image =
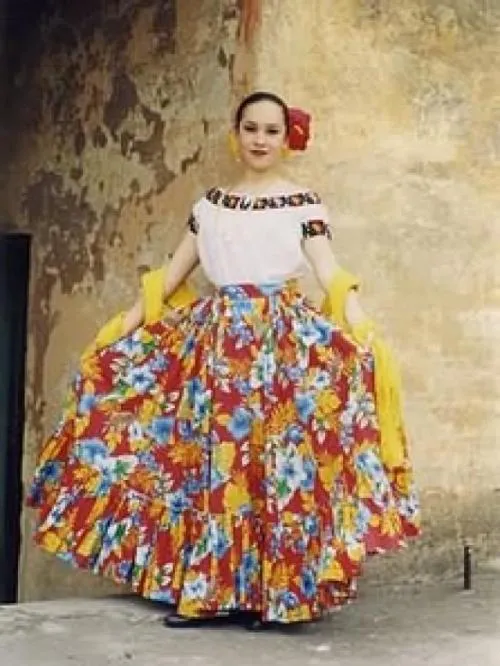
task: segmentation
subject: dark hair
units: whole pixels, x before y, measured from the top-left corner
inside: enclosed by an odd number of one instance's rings
[[[290,123],[289,110],[287,105],[282,98],[270,92],[262,91],[258,91],[249,95],[242,100],[235,113],[234,126],[237,132],[238,131],[244,114],[245,109],[253,104],[264,101],[273,102],[281,108],[285,124],[286,135],[288,136]]]

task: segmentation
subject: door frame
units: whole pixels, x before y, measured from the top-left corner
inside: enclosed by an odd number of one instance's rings
[[[0,551],[0,603],[15,603],[18,599],[18,585],[19,563],[21,551],[21,525],[23,490],[22,471],[24,443],[26,365],[31,246],[32,239],[30,234],[0,227],[0,242],[2,258],[6,262],[0,269],[0,287],[8,322],[3,338],[5,347],[1,351],[6,368],[6,383],[3,388],[3,424],[0,436],[5,438],[4,443],[0,442],[4,471],[3,495],[0,502],[0,528],[4,533],[2,553]]]

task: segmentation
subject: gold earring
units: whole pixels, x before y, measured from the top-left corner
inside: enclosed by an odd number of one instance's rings
[[[234,131],[231,131],[228,136],[228,144],[229,150],[231,154],[236,161],[240,161],[240,151],[238,141]]]
[[[281,155],[283,159],[287,159],[290,157],[291,153],[290,149],[288,145],[284,145],[281,149]]]

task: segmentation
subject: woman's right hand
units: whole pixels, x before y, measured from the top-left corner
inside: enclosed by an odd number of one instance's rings
[[[196,236],[187,231],[169,263],[167,270],[152,271],[150,275],[156,272],[154,290],[154,302],[160,299],[164,303],[168,303],[169,298],[183,282],[199,261]],[[142,293],[131,309],[125,313],[123,321],[123,336],[128,335],[151,318],[151,312],[145,306],[146,294]],[[164,318],[171,321],[174,326],[179,320],[177,311],[171,307]],[[156,294],[156,279],[158,275],[162,279],[161,294]]]

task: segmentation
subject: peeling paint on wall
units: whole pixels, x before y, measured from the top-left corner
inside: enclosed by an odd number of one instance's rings
[[[95,0],[84,5],[48,4],[39,19],[39,35],[17,33],[18,44],[10,56],[17,66],[11,93],[13,110],[8,160],[1,167],[7,172],[8,188],[2,203],[11,219],[34,236],[29,322],[25,475],[31,474],[38,448],[56,421],[74,361],[99,325],[112,313],[132,302],[141,272],[162,262],[175,246],[185,226],[190,206],[225,163],[217,157],[228,122],[227,112],[233,93],[230,66],[236,57],[239,11],[236,2],[217,1],[185,2],[138,0],[102,4]],[[22,598],[40,598],[75,592],[75,574],[34,549],[26,536],[21,578]],[[109,585],[93,579],[85,585],[86,592],[109,590]]]

